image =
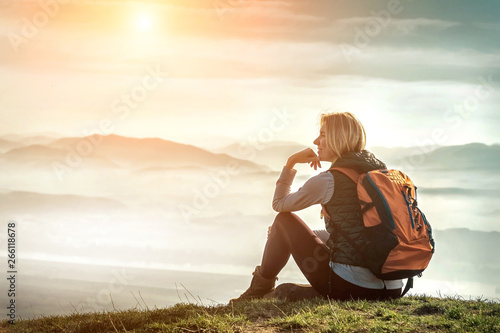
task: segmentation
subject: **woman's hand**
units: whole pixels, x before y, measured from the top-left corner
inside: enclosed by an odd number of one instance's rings
[[[286,166],[290,169],[293,169],[294,165],[298,163],[309,163],[311,167],[313,167],[316,171],[318,166],[319,167],[321,168],[321,164],[318,155],[311,148],[307,148],[305,149],[295,153],[288,158]]]

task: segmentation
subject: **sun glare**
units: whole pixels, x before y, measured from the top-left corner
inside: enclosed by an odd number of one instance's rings
[[[152,30],[154,21],[152,15],[148,13],[137,13],[135,17],[135,26],[138,31],[143,32],[149,32]]]

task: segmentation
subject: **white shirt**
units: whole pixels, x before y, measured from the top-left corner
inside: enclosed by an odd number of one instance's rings
[[[277,181],[272,204],[272,208],[278,212],[289,212],[301,210],[315,204],[326,204],[332,197],[334,190],[334,179],[332,174],[328,171],[321,172],[307,180],[302,187],[295,192],[291,194],[291,186],[298,170],[288,168],[284,166],[278,180]],[[374,289],[383,289],[384,285],[388,289],[397,289],[403,287],[403,280],[383,280],[379,279],[367,268],[330,262],[330,266],[336,274],[345,280],[360,287]],[[329,234],[325,229],[320,231],[314,231],[323,242],[327,241]]]
[[[284,166],[278,180],[277,181],[272,204],[272,208],[278,212],[288,212],[301,210],[315,204],[326,203],[332,198],[334,187],[334,179],[332,174],[328,171],[322,172],[312,177],[305,182],[303,186],[293,193],[291,193],[291,186],[298,170],[293,169],[289,169]]]

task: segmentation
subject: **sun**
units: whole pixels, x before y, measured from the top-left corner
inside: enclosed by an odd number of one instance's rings
[[[154,19],[153,17],[150,13],[142,12],[140,13],[135,14],[134,21],[135,28],[140,32],[149,32],[152,30],[154,23]]]

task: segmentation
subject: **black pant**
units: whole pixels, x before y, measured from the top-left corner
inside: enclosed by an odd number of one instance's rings
[[[276,217],[271,229],[264,251],[261,266],[261,273],[263,277],[268,278],[276,277],[292,255],[298,266],[313,288],[323,296],[339,300],[358,299],[367,299],[371,300],[380,299],[398,298],[401,294],[401,288],[393,290],[379,289],[370,289],[357,286],[343,279],[333,272],[329,265],[329,252],[325,245],[311,230],[300,217],[293,213],[279,213]]]

